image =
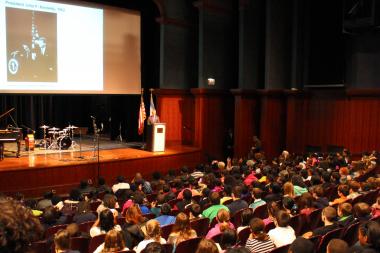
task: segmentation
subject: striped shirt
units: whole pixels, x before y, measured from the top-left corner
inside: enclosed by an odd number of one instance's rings
[[[249,238],[246,243],[246,245],[245,247],[250,250],[251,253],[263,253],[270,252],[271,250],[275,249],[275,246],[273,242],[269,239],[263,241]]]

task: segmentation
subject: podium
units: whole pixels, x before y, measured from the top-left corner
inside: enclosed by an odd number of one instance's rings
[[[163,152],[165,151],[165,147],[166,123],[155,123],[147,126],[147,150],[151,151],[152,152]]]

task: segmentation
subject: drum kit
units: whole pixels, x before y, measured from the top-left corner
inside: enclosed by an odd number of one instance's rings
[[[52,127],[45,125],[40,126],[40,129],[43,129],[43,146],[45,149],[54,150],[66,150],[70,148],[75,149],[78,145],[74,140],[74,130],[78,128],[77,126],[72,125],[68,124],[70,125],[60,131],[60,128],[54,127]]]

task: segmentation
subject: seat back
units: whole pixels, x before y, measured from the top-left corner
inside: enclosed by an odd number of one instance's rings
[[[80,237],[73,237],[71,238],[70,239],[70,249],[72,250],[76,250],[82,253],[86,253],[88,251],[90,240],[90,238]]]
[[[85,233],[89,233],[89,232],[91,228],[94,223],[94,221],[88,221],[86,222],[85,222],[78,224],[79,230],[80,231]]]
[[[170,234],[171,233],[174,226],[174,224],[171,224],[163,226],[161,228],[161,233],[162,239],[163,237],[166,241],[167,240]]]
[[[191,221],[190,224],[191,228],[195,230],[196,231],[198,236],[201,237],[207,236],[206,235],[209,229],[209,219],[207,218],[201,218]]]
[[[96,236],[95,236],[90,239],[89,245],[88,252],[94,252],[97,248],[98,246],[104,242],[105,238],[105,234],[101,234]]]
[[[50,253],[50,248],[48,243],[45,239],[45,241],[42,241],[32,242],[28,252],[35,253]]]
[[[251,233],[251,231],[249,227],[243,229],[238,233],[238,237],[239,243],[240,245],[245,246],[246,243]]]
[[[173,251],[173,244],[165,243],[167,244],[162,244],[163,250],[164,248],[164,253],[172,253]]]
[[[46,230],[45,234],[45,238],[49,238],[53,236],[54,234],[60,230],[65,229],[67,226],[67,224],[62,224],[64,225],[58,225],[50,227]]]
[[[290,246],[291,245],[286,245],[276,248],[269,252],[272,253],[287,253]]]
[[[299,214],[292,217],[291,217],[289,225],[294,229],[296,236],[302,235],[301,234],[303,227],[304,222],[305,224],[306,216],[303,214]]]
[[[194,253],[198,246],[198,245],[202,238],[201,237],[197,237],[195,238],[190,239],[180,242],[177,246],[175,252],[176,253]]]
[[[347,227],[343,232],[341,237],[342,239],[343,240],[347,242],[348,246],[351,246],[355,244],[358,240],[358,231],[360,223],[358,222],[353,224],[352,224]]]
[[[343,228],[340,228],[333,230],[324,235],[321,239],[318,247],[318,251],[316,252],[326,252],[327,245],[330,241],[331,239],[336,238],[340,238],[341,233],[343,230]]]

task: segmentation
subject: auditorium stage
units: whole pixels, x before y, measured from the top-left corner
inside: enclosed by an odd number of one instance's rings
[[[108,184],[113,184],[116,176],[123,175],[130,181],[136,172],[140,172],[149,179],[153,171],[158,171],[165,173],[171,168],[178,168],[183,165],[194,166],[201,161],[201,152],[199,148],[173,143],[168,143],[165,152],[151,152],[135,148],[127,148],[103,149],[99,150],[99,161],[97,156],[97,152],[89,151],[84,152],[74,151],[39,154],[30,154],[19,158],[13,157],[7,157],[0,162],[0,192],[12,195],[19,191],[28,197],[39,197],[45,192],[53,189],[59,194],[64,194],[69,192],[72,188],[78,186],[81,179],[91,179],[94,183],[99,175],[104,177]]]

